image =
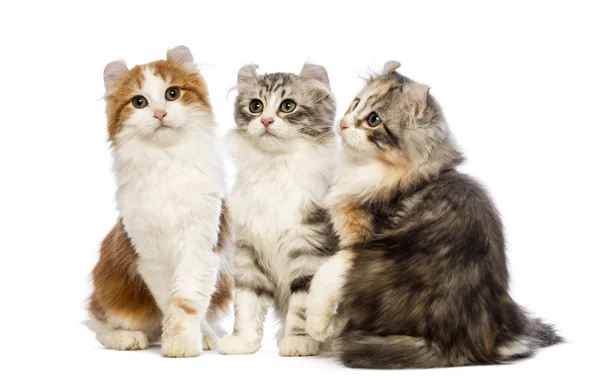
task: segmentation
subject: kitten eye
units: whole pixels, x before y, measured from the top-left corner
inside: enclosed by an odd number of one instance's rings
[[[263,103],[259,100],[258,99],[254,99],[250,102],[249,109],[250,111],[255,114],[261,113],[264,107]]]
[[[293,100],[289,99],[287,99],[283,101],[280,106],[280,111],[286,113],[290,113],[295,110],[296,106],[296,104]]]
[[[165,94],[165,98],[169,101],[173,101],[177,100],[180,96],[181,93],[179,88],[175,87],[170,87],[172,88],[168,88]]]
[[[132,98],[131,102],[134,107],[138,109],[141,109],[147,106],[148,103],[145,97],[139,95]]]
[[[351,107],[352,112],[357,107],[360,102],[360,100],[361,99],[357,98],[352,102]]]
[[[381,120],[379,116],[374,112],[372,112],[367,119],[367,122],[369,126],[374,127],[378,126],[381,122]]]

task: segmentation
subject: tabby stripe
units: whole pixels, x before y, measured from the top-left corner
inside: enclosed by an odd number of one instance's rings
[[[312,282],[313,275],[306,275],[297,278],[293,280],[291,284],[290,289],[292,293],[301,292],[307,292],[309,291],[311,280]]]
[[[254,285],[246,283],[240,283],[236,282],[235,284],[235,288],[240,290],[244,290],[255,293],[258,297],[260,297],[264,296],[273,299],[274,295],[273,291],[258,285]]]

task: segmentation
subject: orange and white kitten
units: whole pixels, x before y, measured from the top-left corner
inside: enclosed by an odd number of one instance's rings
[[[222,158],[217,150],[213,116],[205,82],[196,69],[188,47],[179,46],[168,51],[166,59],[128,69],[124,61],[116,61],[107,65],[104,72],[109,138],[114,156],[114,168],[117,184],[116,199],[120,217],[115,226],[102,243],[99,261],[93,271],[94,289],[89,302],[91,325],[99,342],[108,348],[120,350],[146,349],[153,340],[161,339],[163,356],[172,357],[190,357],[199,355],[203,349],[211,349],[223,332],[218,323],[219,316],[227,309],[232,297],[232,278],[229,268],[232,241],[229,225],[229,213],[224,201],[225,183]]]

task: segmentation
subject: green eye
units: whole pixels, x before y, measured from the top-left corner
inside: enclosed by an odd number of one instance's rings
[[[180,97],[181,93],[179,88],[175,87],[168,88],[165,94],[165,98],[169,101],[174,101],[178,99]]]
[[[381,120],[379,116],[374,112],[372,112],[367,119],[367,122],[369,126],[374,127],[378,126],[381,122]]]
[[[254,99],[250,102],[249,109],[251,113],[257,114],[261,113],[264,107],[263,103],[259,100],[258,99]]]
[[[132,98],[131,102],[134,107],[138,109],[141,109],[147,106],[148,103],[145,97],[139,95]]]
[[[290,113],[295,110],[296,106],[296,104],[293,100],[289,99],[287,99],[283,101],[280,106],[280,111],[284,113]]]

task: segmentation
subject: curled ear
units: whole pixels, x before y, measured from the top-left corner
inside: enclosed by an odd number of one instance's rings
[[[330,84],[327,72],[323,66],[315,64],[305,63],[299,75],[300,78],[307,79],[314,79],[324,84],[329,88]]]
[[[238,85],[246,83],[258,77],[257,71],[256,71],[259,66],[256,64],[250,64],[243,66],[238,72]]]
[[[415,83],[409,86],[407,90],[407,95],[409,102],[416,106],[416,114],[418,117],[422,117],[427,107],[427,103],[430,87],[424,84]]]
[[[110,63],[105,67],[104,72],[104,83],[106,91],[110,91],[114,89],[118,86],[119,82],[123,77],[129,70],[126,64],[123,60],[118,60]]]
[[[182,45],[169,49],[167,52],[167,59],[174,62],[185,66],[192,69],[195,67],[194,63],[194,59],[192,54],[188,47]]]
[[[383,70],[383,74],[387,75],[392,73],[401,66],[400,62],[392,60],[390,61],[388,61],[384,66]]]

